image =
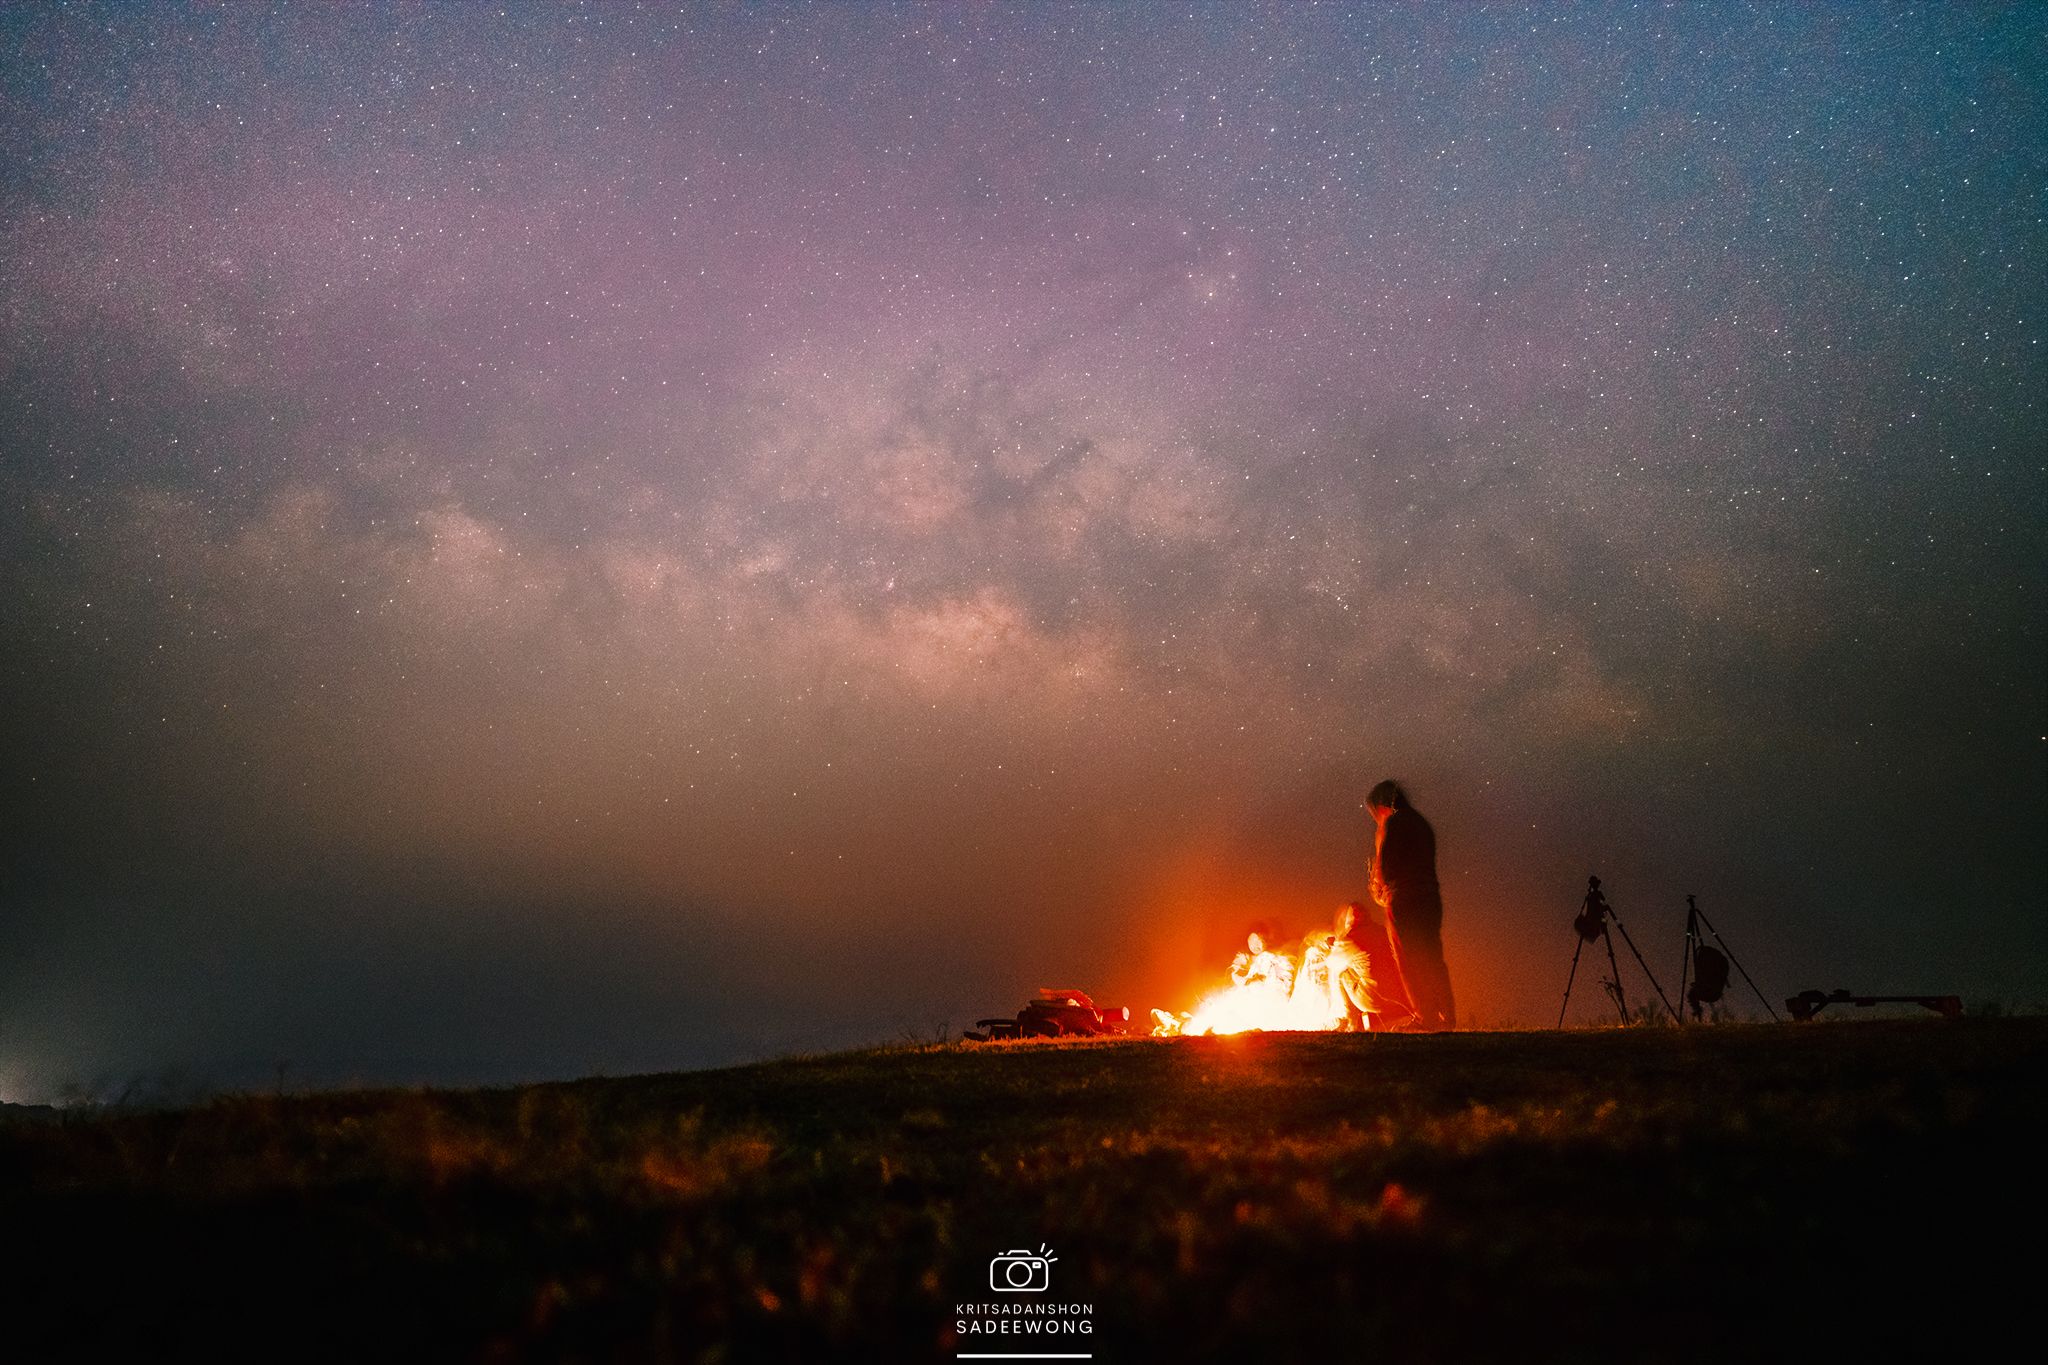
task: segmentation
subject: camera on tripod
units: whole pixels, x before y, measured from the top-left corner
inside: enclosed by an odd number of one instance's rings
[[[1601,937],[1608,917],[1612,911],[1600,889],[1600,879],[1596,876],[1588,876],[1588,887],[1580,913],[1574,918],[1573,926],[1580,939],[1587,943],[1594,942]]]
[[[1617,1007],[1623,1025],[1632,1021],[1611,930],[1618,930],[1667,1012],[1676,1022],[1679,1017],[1621,920],[1601,891],[1601,882],[1597,876],[1589,875],[1586,892],[1580,911],[1572,923],[1577,937],[1557,1026],[1561,1028],[1568,1008],[1581,954],[1587,944],[1598,942],[1604,944],[1610,965],[1610,976],[1599,983]]]
[[[1681,1025],[1684,1021],[1602,891],[1600,877],[1588,875],[1586,894],[1572,923],[1576,938],[1557,1026],[1563,1028],[1583,949],[1589,943],[1603,943],[1610,966],[1610,975],[1599,984],[1614,1003],[1625,1026],[1632,1021],[1612,934],[1617,930],[1672,1021]],[[1697,1021],[1705,1005],[1718,1002],[1726,988],[1730,966],[1741,973],[1774,1019],[1777,1013],[1734,958],[1693,897],[1688,894],[1684,957],[1679,988]],[[1701,937],[1703,927],[1722,948],[1707,947]]]

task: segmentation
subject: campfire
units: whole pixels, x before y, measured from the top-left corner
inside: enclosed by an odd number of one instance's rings
[[[1157,1008],[1151,1010],[1154,1036],[1196,1036],[1233,1034],[1254,1031],[1335,1031],[1345,1028],[1349,1017],[1342,988],[1332,968],[1333,935],[1309,935],[1294,954],[1270,949],[1255,932],[1231,964],[1228,984],[1202,998],[1193,1010],[1180,1014]],[[1355,1027],[1367,1027],[1361,1018]]]
[[[1206,994],[1193,1009],[1182,1013],[1151,1009],[1152,1036],[1210,1036],[1262,1031],[1333,1032],[1398,1027],[1414,1013],[1398,986],[1387,988],[1373,978],[1372,963],[1392,960],[1385,931],[1355,905],[1340,913],[1334,931],[1308,935],[1291,951],[1269,948],[1261,934],[1252,932],[1230,965],[1227,984]],[[973,1041],[1118,1035],[1130,1032],[1131,1011],[1126,1007],[1099,1006],[1079,988],[1044,988],[1013,1017],[985,1018],[963,1036]]]

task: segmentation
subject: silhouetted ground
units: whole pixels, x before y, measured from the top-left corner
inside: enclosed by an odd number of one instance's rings
[[[1094,1333],[1047,1346],[1110,1361],[1773,1360],[1978,1356],[2008,1324],[2029,1328],[2038,1246],[2048,1020],[1929,1021],[1415,1037],[1293,1036],[882,1050],[708,1072],[477,1091],[229,1098],[187,1111],[0,1123],[0,1227],[24,1258],[0,1312],[0,1353],[16,1358],[237,1359],[950,1360],[956,1350],[1025,1350],[1017,1337],[955,1340],[956,1304],[990,1301],[991,1256],[1044,1243],[1056,1253],[1049,1300],[1092,1304]]]

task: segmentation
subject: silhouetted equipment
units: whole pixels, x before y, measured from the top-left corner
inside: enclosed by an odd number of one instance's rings
[[[1733,956],[1732,950],[1697,905],[1695,895],[1686,896],[1688,910],[1685,934],[1685,952],[1679,987],[1696,1021],[1702,1017],[1702,1006],[1718,1002],[1725,991],[1731,964],[1740,973],[1775,1022],[1779,1018],[1769,1001]],[[1700,936],[1701,925],[1722,946],[1718,949],[1705,945]]]
[[[1094,1036],[1122,1034],[1130,1017],[1129,1007],[1098,1007],[1084,991],[1068,988],[1040,988],[1037,999],[1027,1004],[1014,1018],[978,1019],[976,1029],[963,1035],[974,1042],[1032,1037]]]
[[[1787,999],[1785,1003],[1794,1020],[1803,1022],[1813,1019],[1829,1004],[1845,1004],[1865,1008],[1888,1003],[1914,1004],[1935,1012],[1946,1018],[1961,1018],[1964,1008],[1960,997],[1952,995],[1871,996],[1854,994],[1844,989],[1838,989],[1830,993],[1809,990]]]
[[[1681,979],[1681,993],[1687,1002],[1695,1019],[1701,1018],[1701,1005],[1717,1003],[1725,992],[1729,973],[1729,959],[1716,949],[1703,945],[1695,946],[1690,961],[1693,978],[1688,987],[1683,972]]]
[[[1611,977],[1601,984],[1616,1005],[1623,1023],[1631,1022],[1609,925],[1618,930],[1667,1011],[1678,1021],[1678,1015],[1618,916],[1603,896],[1599,877],[1589,875],[1588,888],[1579,913],[1573,920],[1576,941],[1557,1027],[1562,1028],[1572,991],[1581,952],[1586,944],[1598,940],[1604,941],[1610,961]]]

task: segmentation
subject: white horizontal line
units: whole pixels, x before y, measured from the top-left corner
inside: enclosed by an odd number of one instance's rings
[[[1050,1359],[1074,1359],[1087,1360],[1093,1358],[1091,1353],[956,1353],[956,1359],[1002,1359],[1025,1360]]]

